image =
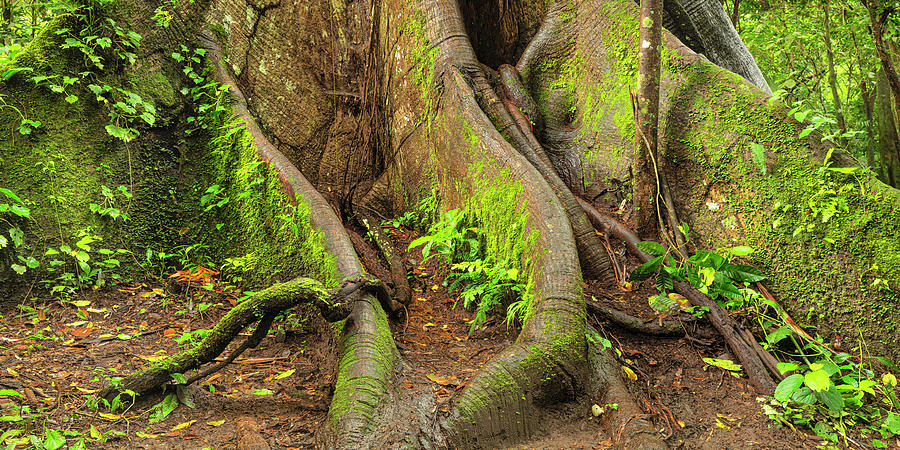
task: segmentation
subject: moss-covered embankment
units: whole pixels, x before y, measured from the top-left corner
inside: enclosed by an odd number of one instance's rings
[[[668,34],[663,51],[662,116],[661,135],[666,168],[680,215],[691,227],[693,244],[709,249],[746,244],[758,250],[750,260],[769,275],[768,283],[791,313],[802,322],[817,326],[820,335],[854,341],[863,335],[871,352],[897,357],[900,337],[895,331],[900,322],[900,211],[900,194],[861,170],[850,175],[822,168],[828,149],[816,133],[800,138],[804,126],[787,116],[787,109],[739,77],[713,65]],[[588,184],[613,187],[617,181],[625,180],[634,141],[629,89],[636,86],[637,9],[630,1],[580,2],[579,17],[591,18],[590,24],[579,24],[576,59],[558,64],[572,67],[546,75],[574,91],[581,130],[578,142],[584,159]],[[830,162],[838,167],[852,162],[837,149]]]

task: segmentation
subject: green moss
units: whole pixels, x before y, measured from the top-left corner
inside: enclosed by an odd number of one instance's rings
[[[296,193],[296,205],[286,193],[278,174],[271,165],[261,160],[252,138],[244,128],[242,120],[226,114],[212,129],[216,130],[209,138],[209,146],[205,165],[211,173],[210,185],[218,185],[222,190],[219,198],[228,200],[217,214],[216,221],[225,225],[220,229],[208,229],[207,240],[218,260],[249,255],[254,264],[253,277],[263,285],[275,280],[291,278],[300,275],[319,280],[326,286],[334,286],[340,281],[333,259],[325,250],[322,232],[312,228],[309,220],[310,210],[300,195]],[[197,190],[206,188],[198,185]]]

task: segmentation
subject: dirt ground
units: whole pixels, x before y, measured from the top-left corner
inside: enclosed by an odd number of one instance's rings
[[[0,416],[23,416],[22,421],[0,421],[0,430],[22,429],[42,436],[45,428],[82,433],[88,448],[119,448],[226,449],[261,440],[273,448],[315,448],[315,432],[323,426],[333,386],[336,363],[334,331],[313,310],[297,309],[282,319],[256,349],[247,350],[235,363],[182,391],[194,408],[181,405],[161,421],[153,421],[154,407],[166,397],[161,393],[142,397],[124,413],[114,414],[103,408],[91,409],[89,399],[110,377],[122,376],[180,347],[176,339],[196,330],[208,328],[230,308],[240,295],[220,285],[211,290],[153,280],[84,293],[72,302],[42,301],[6,313],[0,321],[0,390],[13,390],[21,394],[0,396]],[[594,317],[593,322],[624,356],[623,365],[631,369],[637,380],[625,378],[631,392],[673,448],[814,448],[822,443],[819,438],[773,425],[761,412],[757,396],[745,378],[735,378],[714,367],[704,367],[701,357],[731,358],[705,319],[685,324],[689,337],[661,338],[630,333]],[[393,325],[404,368],[400,382],[401,395],[433,395],[439,408],[485,362],[515,338],[517,330],[508,328],[500,316],[489,321],[486,327],[469,335],[471,312],[465,310],[446,289],[447,264],[435,258],[422,265],[420,252],[405,249],[417,234],[404,228],[389,231],[410,274],[413,297],[407,317]],[[514,448],[609,448],[611,440],[591,413],[591,398],[560,410],[529,443]],[[587,285],[586,296],[648,320],[656,318],[646,300],[653,290],[650,285],[625,291],[616,286]],[[379,277],[387,271],[372,249],[357,249],[369,270]],[[80,438],[67,435],[69,445]]]

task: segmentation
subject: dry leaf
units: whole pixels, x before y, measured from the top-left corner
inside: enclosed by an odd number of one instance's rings
[[[226,422],[226,419],[223,419],[219,421],[214,421],[206,422],[208,426],[209,425],[215,427],[216,427],[220,426]]]
[[[137,437],[152,439],[159,437],[157,436],[159,435],[146,433],[139,431],[135,433]]]
[[[430,380],[442,386],[446,386],[450,385],[455,386],[459,384],[459,381],[457,377],[452,375],[448,376],[439,375],[433,374],[429,374],[425,376]]]
[[[123,417],[120,415],[108,413],[98,413],[99,416],[106,419],[111,420],[119,420]]]
[[[627,374],[628,378],[632,380],[633,381],[637,381],[638,377],[636,373],[630,368],[626,366],[622,366],[623,371]]]
[[[191,421],[184,422],[174,426],[174,427],[170,430],[175,431],[187,428],[197,422],[197,420],[189,420]]]

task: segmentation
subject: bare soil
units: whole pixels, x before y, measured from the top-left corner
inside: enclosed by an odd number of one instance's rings
[[[143,397],[123,414],[89,408],[88,400],[110,377],[128,374],[159,356],[172,354],[180,348],[174,339],[194,330],[210,328],[232,305],[239,295],[219,283],[211,292],[195,286],[150,281],[83,293],[73,302],[43,301],[6,313],[0,321],[0,389],[12,389],[23,395],[0,396],[1,415],[14,415],[18,407],[28,406],[30,411],[21,422],[0,422],[0,430],[28,427],[29,433],[43,434],[43,427],[77,431],[89,437],[92,426],[109,438],[105,443],[88,439],[90,448],[162,448],[185,449],[251,447],[260,441],[273,448],[316,448],[314,436],[325,420],[336,371],[335,332],[314,310],[301,308],[282,319],[256,349],[248,350],[232,365],[187,389],[195,408],[180,406],[162,421],[151,422],[152,408],[164,398],[163,392]],[[633,395],[673,448],[813,448],[822,442],[816,437],[774,426],[761,412],[755,392],[745,378],[736,378],[715,367],[705,367],[701,357],[730,358],[711,326],[703,319],[678,314],[662,318],[666,322],[683,321],[688,337],[662,338],[633,334],[593,317],[592,321],[623,355],[622,362],[636,377],[626,381]],[[418,234],[405,228],[390,229],[389,234],[409,271],[413,297],[406,316],[392,326],[404,366],[399,381],[401,401],[429,395],[440,409],[480,366],[515,338],[517,330],[508,329],[502,317],[493,317],[486,326],[469,334],[472,316],[447,289],[448,264],[435,257],[422,264],[421,252],[406,247]],[[595,400],[587,399],[574,406],[561,407],[530,442],[513,448],[609,448],[612,442],[590,410]],[[587,284],[585,296],[647,320],[661,320],[646,302],[655,289],[649,284],[626,291],[616,285]],[[358,249],[368,270],[380,277],[388,273],[375,252]],[[632,269],[637,261],[625,260]],[[201,304],[212,305],[200,313]]]

